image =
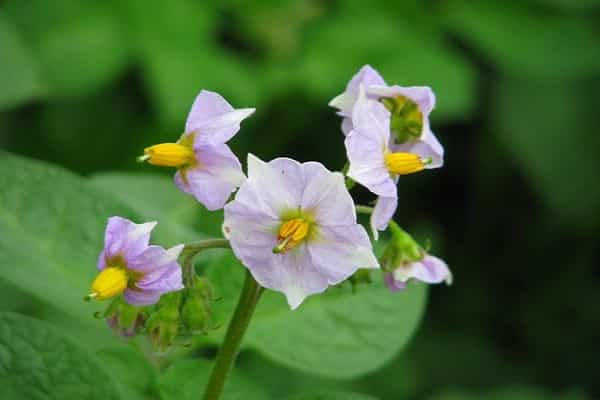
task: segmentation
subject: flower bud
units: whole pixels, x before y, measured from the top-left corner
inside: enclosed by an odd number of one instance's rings
[[[196,277],[194,287],[188,289],[186,298],[182,307],[181,313],[182,321],[191,334],[205,334],[210,330],[211,322],[211,304],[213,300],[213,289],[208,279],[204,277]]]
[[[391,238],[385,250],[381,261],[382,267],[384,271],[391,271],[395,269],[400,265],[420,260],[424,257],[424,252],[420,245],[406,232],[396,225],[391,223],[390,225]]]
[[[178,291],[163,295],[158,303],[154,312],[149,317],[145,326],[150,340],[158,351],[165,351],[174,341],[177,336],[180,322],[179,308],[183,291]]]
[[[144,307],[133,306],[125,302],[121,296],[119,296],[113,300],[104,312],[99,316],[106,318],[107,324],[118,334],[124,337],[131,337],[135,335],[140,331],[144,324],[145,316],[145,311]]]

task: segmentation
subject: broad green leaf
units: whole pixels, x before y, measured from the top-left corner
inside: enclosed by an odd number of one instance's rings
[[[584,226],[593,226],[600,221],[598,217],[600,208],[600,186],[589,183],[597,181],[597,171],[600,171],[600,140],[596,132],[596,99],[597,85],[585,82],[577,83],[538,83],[523,79],[505,78],[498,81],[495,87],[496,93],[492,107],[496,138],[514,158],[517,168],[521,170],[530,178],[533,188],[541,193],[543,198],[554,212],[565,220],[579,223]]]
[[[122,345],[117,348],[113,347],[103,349],[96,353],[96,357],[100,362],[104,370],[113,380],[123,399],[130,400],[147,400],[151,392],[153,394],[157,392],[157,373],[140,351],[131,346]]]
[[[95,275],[97,257],[102,248],[105,225],[108,217],[119,215],[141,222],[137,214],[107,194],[91,186],[82,178],[60,168],[36,161],[0,152],[0,238],[0,278],[9,282],[26,293],[69,314],[75,323],[85,321],[103,325],[101,321],[93,321],[92,314],[104,305],[85,303],[82,298],[89,290],[89,286]]]
[[[347,392],[322,392],[324,393],[302,394],[285,397],[285,400],[377,400],[376,398],[366,394],[353,393]]]
[[[0,92],[0,109],[21,104],[42,94],[43,88],[38,75],[36,61],[23,39],[20,33],[4,12],[0,12],[0,49],[2,60],[0,63],[0,86],[2,89]]]
[[[42,0],[33,0],[24,2],[19,0],[10,0],[3,4],[5,10],[22,32],[40,64],[40,71],[48,88],[48,95],[69,96],[86,94],[99,89],[115,78],[125,68],[129,55],[128,40],[124,40],[124,32],[113,8],[107,2],[58,0],[50,2]]]
[[[169,229],[164,231],[164,236],[173,241],[192,241],[204,238],[208,235],[222,237],[221,227],[223,218],[222,211],[211,212],[207,210],[191,196],[180,191],[175,185],[172,178],[162,175],[147,173],[109,173],[97,174],[91,177],[91,183],[98,188],[113,195],[133,209],[141,216],[148,220],[157,219]]]
[[[361,285],[354,295],[348,285],[330,288],[325,294],[310,296],[296,311],[291,311],[280,293],[268,291],[263,295],[250,326],[244,345],[254,349],[278,363],[313,374],[336,378],[351,378],[379,368],[394,357],[409,340],[419,324],[426,303],[426,290],[424,285],[415,285],[405,292],[392,294],[383,286],[381,273],[373,273],[374,284]],[[244,273],[243,267],[229,254],[208,267],[208,274],[215,284],[218,296],[223,298],[223,302],[215,304],[217,323],[227,324],[240,291]]]
[[[190,400],[200,398],[203,392],[210,375],[212,363],[204,359],[178,359],[159,377],[159,389],[161,400]],[[239,369],[234,369],[229,377],[224,390],[223,400],[263,400],[269,398],[265,390],[248,378]]]
[[[40,321],[14,313],[0,313],[0,384],[3,400],[40,399],[48,400],[85,399],[111,400],[120,398],[116,387],[111,379],[99,366],[90,354],[75,345],[54,328]]]
[[[513,74],[531,79],[562,79],[594,77],[600,67],[600,37],[590,16],[565,15],[536,12],[536,7],[525,8],[522,3],[453,1],[449,2],[445,10],[450,28],[464,40],[479,49],[496,65]]]

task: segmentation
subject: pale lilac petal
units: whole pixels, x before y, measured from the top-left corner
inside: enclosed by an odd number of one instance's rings
[[[390,291],[395,292],[400,291],[406,288],[406,283],[404,282],[398,281],[394,279],[394,274],[391,272],[386,272],[384,275],[384,281],[387,287]]]
[[[248,179],[245,184],[249,189],[246,193],[252,192],[255,200],[260,203],[255,206],[260,209],[273,218],[280,218],[283,212],[291,210],[297,210],[300,205],[304,183],[304,179],[301,164],[294,160],[287,158],[278,158],[266,163],[261,160],[252,154],[248,154]]]
[[[230,195],[245,179],[239,160],[226,144],[220,144],[218,145],[205,145],[199,146],[195,149],[195,153],[197,160],[197,165],[176,173],[175,182],[178,187],[185,192],[192,195],[209,210],[215,210],[223,208]]]
[[[350,117],[352,113],[352,108],[358,97],[359,91],[361,85],[367,88],[373,85],[385,85],[385,82],[379,73],[369,65],[365,65],[354,75],[347,85],[345,92],[333,99],[329,104],[331,106],[340,110],[340,115],[347,117]]]
[[[313,263],[322,274],[326,277],[329,284],[332,285],[337,284],[351,276],[358,268],[379,268],[379,264],[373,253],[372,245],[364,228],[361,225],[355,224],[344,226],[318,226],[316,236],[307,243],[307,248]]]
[[[412,268],[414,277],[419,280],[428,283],[440,283],[444,281],[451,285],[452,280],[452,276],[446,263],[442,260],[434,256],[427,255],[419,262],[414,262]]]
[[[97,269],[102,270],[105,268],[106,268],[106,255],[105,250],[102,250],[98,258],[97,263]]]
[[[369,134],[369,132],[356,128],[345,138],[345,145],[349,162],[348,176],[368,189],[373,193],[382,196],[393,197],[397,192],[396,186],[385,164],[384,153],[386,145],[379,136]]]
[[[341,129],[344,135],[348,136],[347,135],[353,130],[352,120],[353,119],[345,117],[347,118],[343,118],[341,125]]]
[[[159,270],[175,262],[176,262],[184,247],[183,243],[166,250],[162,246],[153,245],[149,246],[145,251],[132,260],[128,267],[129,269],[147,274],[157,270]]]
[[[389,197],[384,197],[380,196],[377,200],[372,214],[370,220],[371,227],[373,235],[375,240],[378,240],[378,231],[383,231],[387,229],[389,222],[392,218],[397,208],[398,202],[397,196]]]
[[[404,143],[400,145],[392,145],[393,151],[406,152],[417,154],[423,158],[430,158],[432,162],[425,167],[428,169],[433,169],[443,166],[444,149],[443,148],[435,136],[431,131],[428,125],[423,127],[423,133],[420,139]]]
[[[429,115],[435,106],[436,98],[431,88],[420,86],[407,87],[397,86],[373,85],[366,88],[367,94],[378,97],[394,97],[400,95],[405,97],[411,100],[418,105],[419,109],[423,114],[424,119],[427,119]]]
[[[181,266],[177,262],[173,262],[165,266],[146,275],[135,283],[136,287],[142,290],[159,291],[157,292],[165,293],[183,289],[182,272]]]
[[[275,219],[246,203],[242,200],[238,201],[239,198],[244,196],[245,184],[236,195],[236,199],[227,205],[224,210],[224,218],[223,231],[225,235],[229,240],[233,251],[237,258],[241,260],[244,265],[249,266],[257,266],[268,268],[271,264],[271,260],[273,256],[272,249],[278,244],[277,239],[277,234],[282,221]]]
[[[302,165],[304,175],[305,185],[302,195],[301,206],[301,210],[311,212],[316,221],[320,225],[349,225],[356,224],[356,218],[354,202],[345,185],[344,177],[339,173],[333,173],[326,169],[322,164],[315,162],[307,162]]]
[[[269,264],[250,266],[249,269],[253,276],[261,286],[284,293],[288,303],[292,309],[297,308],[307,296],[325,291],[329,285],[327,277],[314,267],[305,245],[301,245],[283,254],[273,254],[271,258],[271,263]]]
[[[186,133],[197,132],[194,145],[213,144],[221,144],[226,142],[234,136],[240,128],[240,122],[252,114],[255,109],[240,109],[236,110],[221,96],[213,91],[202,90],[195,100],[188,116],[186,123]]]
[[[105,234],[105,243],[103,252],[105,261],[98,260],[98,268],[102,269],[105,265],[106,260],[116,256],[124,257],[127,262],[145,250],[149,242],[150,234],[156,223],[155,221],[141,224],[136,224],[124,218],[116,216],[109,218]]]
[[[154,304],[159,300],[162,293],[158,291],[147,291],[132,289],[127,288],[124,292],[124,300],[128,303],[133,305],[142,306]]]

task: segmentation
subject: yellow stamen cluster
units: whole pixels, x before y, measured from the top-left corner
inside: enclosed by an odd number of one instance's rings
[[[107,267],[101,271],[93,282],[91,288],[91,294],[86,297],[86,299],[90,299],[94,298],[100,300],[102,300],[113,297],[120,294],[127,288],[128,282],[128,277],[126,272],[124,269],[115,267]]]
[[[432,161],[429,159],[423,159],[417,154],[402,152],[397,152],[395,153],[389,153],[385,154],[385,164],[390,173],[398,175],[406,175],[421,171],[425,168],[425,166]]]
[[[151,164],[159,166],[171,167],[175,167],[177,168],[182,167],[192,162],[194,157],[193,151],[190,147],[177,143],[163,143],[144,148],[144,155],[137,159],[142,162],[147,161]]]
[[[278,239],[279,243],[273,250],[274,253],[281,253],[289,250],[300,244],[308,236],[310,229],[310,224],[301,218],[294,218],[283,223],[280,227],[278,234]]]

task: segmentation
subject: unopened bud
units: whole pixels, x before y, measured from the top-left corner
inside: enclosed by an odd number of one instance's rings
[[[155,347],[159,351],[165,351],[174,341],[177,336],[180,322],[179,306],[181,301],[181,297],[182,291],[168,293],[162,296],[153,313],[149,316],[145,326],[149,337]]]

